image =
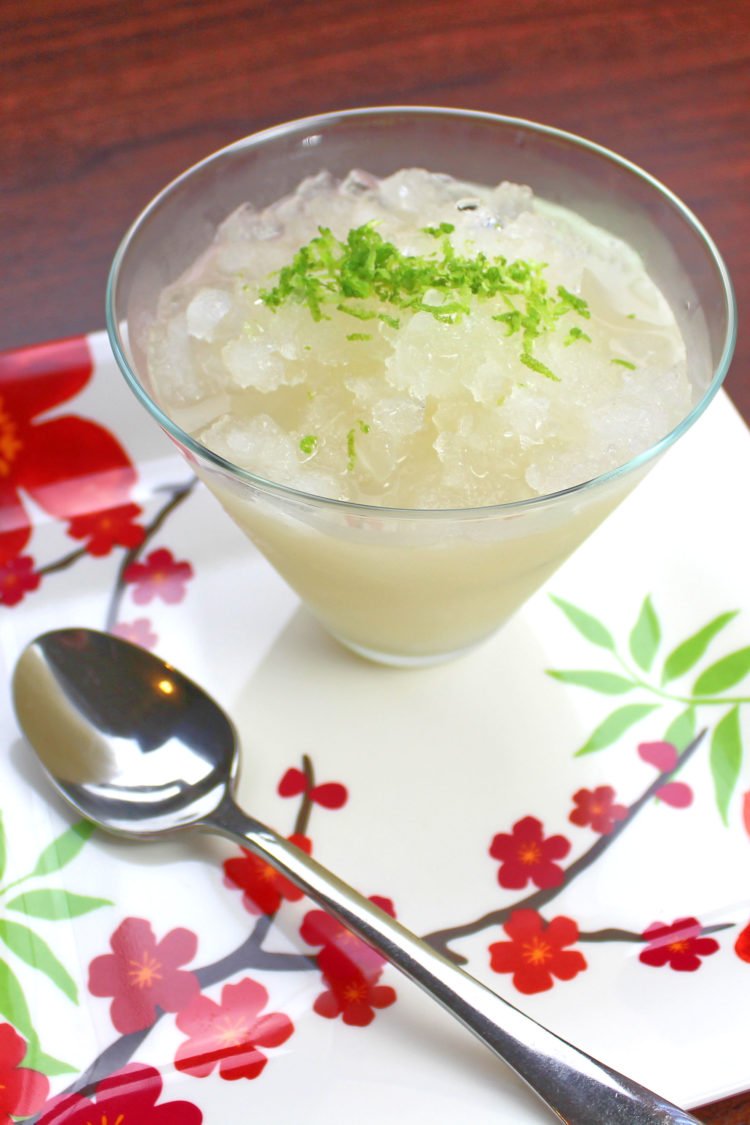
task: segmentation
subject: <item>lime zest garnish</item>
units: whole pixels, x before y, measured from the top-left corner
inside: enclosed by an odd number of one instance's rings
[[[361,320],[368,320],[375,319],[378,315],[374,310],[358,308],[339,303],[336,307],[338,311]]]
[[[518,310],[514,308],[513,310],[502,314],[494,315],[491,319],[506,324],[508,336],[512,335],[521,330],[523,319],[522,313]]]
[[[381,312],[376,315],[378,319],[392,328],[397,329],[400,327],[400,320],[397,318],[385,313]]]
[[[313,435],[306,435],[300,440],[299,445],[300,450],[306,455],[312,454],[316,449],[318,442],[317,436]]]
[[[356,431],[354,427],[348,431],[347,438],[347,471],[350,472],[354,470],[356,463]]]
[[[332,303],[336,310],[364,321],[377,319],[396,329],[400,324],[399,318],[377,306],[429,314],[442,323],[455,323],[471,313],[473,301],[500,300],[505,311],[492,318],[506,325],[506,336],[522,334],[521,362],[549,378],[558,379],[548,367],[531,356],[536,339],[555,329],[558,319],[570,313],[589,320],[590,312],[586,301],[559,284],[553,296],[543,275],[547,263],[519,259],[509,262],[503,255],[489,258],[482,252],[470,258],[457,253],[448,236],[455,229],[450,222],[422,229],[441,241],[438,250],[428,256],[406,255],[380,235],[371,222],[350,230],[344,242],[338,239],[328,227],[318,227],[319,234],[296,252],[291,263],[280,270],[274,288],[260,290],[260,299],[274,311],[287,301],[305,305],[315,321],[330,319],[323,308]],[[434,290],[442,296],[440,303],[428,302],[425,297]],[[349,339],[364,338],[359,334],[352,334]]]
[[[365,333],[351,333],[346,336],[347,341],[368,341],[372,339],[371,334]]]
[[[370,433],[370,425],[359,418],[354,426],[347,432],[347,472],[353,471],[356,465],[357,454],[356,451],[356,437],[357,429],[364,434]]]
[[[634,313],[630,313],[625,317],[628,319],[636,319],[636,314]]]
[[[567,347],[578,341],[583,342],[591,342],[591,337],[578,326],[573,326],[569,331],[569,332],[563,343]]]
[[[610,360],[610,364],[618,365],[630,370],[636,370],[636,365],[631,362],[621,358],[614,358]]]
[[[532,370],[554,381],[560,381],[560,378],[548,367],[528,352],[523,352],[520,356],[520,362]]]
[[[563,304],[568,306],[579,315],[586,319],[590,319],[591,314],[586,301],[571,292],[561,285],[557,285],[557,291],[558,297]]]

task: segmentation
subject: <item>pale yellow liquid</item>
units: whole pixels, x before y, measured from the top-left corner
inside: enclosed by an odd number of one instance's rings
[[[301,504],[276,505],[258,496],[250,500],[215,474],[200,473],[224,508],[331,633],[364,654],[399,664],[445,658],[468,648],[491,634],[545,581],[635,485],[641,474],[634,474],[577,499],[564,498],[547,507],[467,520],[440,519],[422,522],[383,515],[348,515]]]

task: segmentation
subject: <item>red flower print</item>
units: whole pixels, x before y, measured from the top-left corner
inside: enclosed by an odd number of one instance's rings
[[[141,1064],[134,1063],[103,1079],[97,1085],[94,1100],[75,1093],[61,1095],[49,1101],[36,1125],[107,1125],[160,1125],[201,1125],[203,1118],[201,1110],[194,1104],[184,1100],[155,1104],[162,1093],[163,1084],[161,1076],[155,1068]]]
[[[227,884],[236,886],[243,890],[243,905],[251,914],[274,914],[279,908],[283,900],[296,901],[304,897],[302,892],[265,860],[260,858],[243,848],[241,856],[232,858],[224,862],[224,870]],[[309,855],[312,850],[311,840],[300,834],[289,836],[289,841]]]
[[[0,1025],[0,1125],[12,1125],[12,1117],[26,1117],[38,1112],[44,1102],[49,1090],[49,1083],[46,1076],[34,1070],[21,1066],[22,1061],[26,1053],[27,1045],[23,1038],[6,1022]]]
[[[590,825],[593,831],[606,835],[611,833],[616,823],[624,819],[628,811],[625,806],[614,803],[615,791],[611,786],[601,786],[592,791],[584,788],[574,794],[573,799],[576,806],[570,814],[569,820],[576,825],[583,827]]]
[[[748,924],[739,935],[734,947],[738,957],[744,961],[750,962],[750,924]]]
[[[15,606],[23,599],[26,594],[36,589],[40,583],[40,575],[34,571],[34,560],[29,556],[20,555],[0,563],[0,603],[9,606]]]
[[[145,618],[139,618],[129,623],[121,622],[116,624],[112,630],[114,634],[127,641],[147,649],[151,649],[156,645],[158,638],[151,628],[151,622]]]
[[[306,944],[323,946],[316,959],[327,988],[314,1002],[314,1011],[325,1018],[335,1018],[341,1014],[344,1023],[354,1026],[366,1026],[374,1019],[374,1010],[390,1006],[396,999],[396,992],[391,987],[379,985],[384,958],[335,919],[322,910],[312,910],[305,915],[300,933]],[[391,900],[373,895],[369,900],[394,918],[396,914]]]
[[[318,964],[323,972],[323,980],[329,987],[316,998],[313,1007],[316,1013],[331,1020],[341,1015],[344,1023],[351,1026],[367,1026],[374,1018],[374,1011],[392,1005],[398,996],[392,987],[377,984],[382,973],[362,972],[349,958],[333,947],[328,947],[317,956]]]
[[[179,967],[194,958],[197,948],[197,936],[189,930],[180,928],[171,931],[157,944],[151,925],[145,920],[131,917],[124,920],[109,940],[114,953],[100,956],[92,961],[89,971],[89,990],[94,996],[114,998],[110,1010],[113,1025],[120,1033],[125,1034],[147,1028],[154,1022],[157,1007],[169,1012],[181,1011],[200,989],[195,974]]]
[[[349,931],[345,926],[323,910],[312,910],[305,915],[299,934],[308,945],[323,947],[317,958],[321,969],[325,966],[330,951],[349,961],[352,967],[366,974],[378,973],[386,961],[379,953]],[[368,900],[395,919],[395,906],[390,899],[372,895]]]
[[[676,769],[679,759],[679,754],[677,749],[672,743],[662,742],[641,743],[638,747],[638,755],[645,761],[663,773]],[[682,781],[668,781],[656,791],[656,797],[672,807],[681,808],[687,807],[692,803],[693,795],[691,787]]]
[[[655,967],[662,967],[667,964],[675,971],[688,972],[696,971],[701,965],[701,958],[712,954],[718,951],[719,945],[714,939],[702,936],[702,927],[696,918],[681,918],[669,925],[661,922],[655,922],[644,931],[642,936],[649,944],[639,955],[639,960],[645,964]]]
[[[194,576],[191,564],[186,561],[177,562],[169,550],[162,548],[149,553],[144,563],[134,562],[127,566],[123,575],[125,582],[134,584],[133,599],[139,605],[148,604],[154,597],[159,597],[168,604],[176,604],[184,599],[186,583]]]
[[[118,526],[125,508],[136,516],[140,510],[129,501],[137,475],[127,455],[115,438],[98,423],[71,414],[48,417],[50,411],[77,395],[90,380],[93,365],[84,339],[69,340],[0,354],[0,564],[21,555],[31,536],[31,522],[22,497],[27,496],[50,516],[69,523],[69,533],[89,541],[84,545],[96,554],[105,553],[105,540],[97,527],[110,513]],[[114,535],[109,545],[122,540]]]
[[[70,521],[69,535],[74,539],[88,539],[87,552],[94,556],[102,556],[108,554],[115,544],[131,548],[141,543],[145,534],[143,526],[134,522],[141,510],[137,505],[129,504],[113,509],[83,514]]]
[[[539,889],[559,886],[564,879],[564,871],[553,860],[565,858],[570,849],[570,843],[565,837],[558,835],[544,839],[542,822],[533,817],[529,816],[520,820],[513,826],[512,834],[502,833],[494,837],[489,853],[494,858],[503,861],[498,873],[498,882],[506,889],[522,889],[531,880]]]
[[[207,1077],[218,1064],[220,1077],[229,1080],[257,1078],[267,1064],[267,1057],[259,1048],[277,1047],[284,1043],[294,1031],[293,1023],[285,1014],[277,1012],[261,1014],[268,1001],[268,993],[261,984],[247,977],[238,983],[223,986],[220,1005],[202,995],[196,996],[176,1020],[178,1028],[190,1037],[177,1049],[175,1060],[176,1069],[198,1077]]]
[[[348,793],[346,787],[339,783],[335,782],[324,783],[310,787],[308,779],[304,772],[295,768],[291,768],[286,771],[279,784],[278,789],[279,795],[283,797],[291,797],[303,794],[309,794],[311,800],[325,808],[334,809],[342,807],[348,798]]]
[[[513,973],[513,985],[523,994],[531,994],[552,989],[554,977],[565,981],[570,980],[587,968],[587,963],[581,952],[565,949],[578,939],[578,926],[573,920],[562,916],[556,917],[546,924],[535,910],[521,909],[513,912],[503,927],[512,941],[495,943],[489,946],[491,968],[498,973]]]

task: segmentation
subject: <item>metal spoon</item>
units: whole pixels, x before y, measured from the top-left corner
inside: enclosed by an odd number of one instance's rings
[[[646,1125],[697,1122],[694,1117],[567,1043],[507,1003],[279,835],[242,812],[232,800],[239,765],[234,727],[220,708],[203,690],[158,657],[110,635],[83,629],[67,629],[41,635],[22,652],[12,682],[15,707],[21,727],[60,793],[84,816],[114,834],[148,839],[190,827],[213,831],[237,841],[275,867],[315,901],[432,996],[520,1075],[562,1122],[572,1125]]]

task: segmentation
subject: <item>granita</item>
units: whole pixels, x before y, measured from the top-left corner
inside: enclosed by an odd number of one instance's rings
[[[207,448],[252,477],[200,460],[196,468],[227,510],[332,633],[360,652],[395,663],[420,663],[454,654],[494,631],[566,558],[643,475],[645,467],[582,490],[573,488],[629,462],[673,430],[690,411],[693,396],[683,342],[670,307],[631,246],[602,229],[512,183],[483,188],[416,168],[381,179],[357,170],[338,181],[325,172],[304,181],[295,192],[262,211],[243,205],[221,224],[212,243],[187,272],[163,292],[147,346],[153,393],[169,416]]]
[[[357,170],[339,182],[325,172],[303,182],[295,193],[261,212],[244,205],[222,224],[211,247],[190,271],[164,293],[150,345],[150,369],[158,397],[173,419],[219,455],[265,479],[317,495],[397,508],[468,508],[520,500],[569,488],[624,463],[672,430],[690,409],[692,392],[686,372],[684,345],[670,308],[632,249],[605,231],[534,196],[528,188],[505,183],[489,190],[412,168],[380,180]]]

